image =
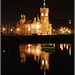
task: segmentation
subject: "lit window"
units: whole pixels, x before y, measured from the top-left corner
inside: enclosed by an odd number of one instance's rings
[[[44,16],[44,13],[42,13],[41,16]]]
[[[47,13],[44,15],[47,16]]]
[[[42,60],[42,65],[44,65],[44,60]]]
[[[47,59],[45,62],[47,66]]]

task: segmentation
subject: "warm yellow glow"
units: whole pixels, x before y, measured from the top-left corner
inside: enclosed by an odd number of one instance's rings
[[[63,50],[63,44],[60,44],[60,49]]]
[[[44,16],[44,13],[42,13],[41,16]]]
[[[60,29],[61,32],[63,29]]]
[[[71,31],[67,31],[70,33],[71,33]]]
[[[65,44],[64,42],[64,49],[66,45]]]
[[[13,31],[13,29],[10,30]]]
[[[36,25],[36,28],[39,29],[39,25]]]
[[[65,30],[65,27],[64,28]]]
[[[28,48],[29,47],[32,45],[28,44]]]
[[[48,16],[47,12],[45,15],[46,16]]]
[[[5,31],[5,28],[3,28],[3,31]]]
[[[21,29],[17,28],[17,32],[18,31]]]
[[[68,29],[65,30],[68,31]]]
[[[42,60],[42,65],[44,65],[44,60]]]
[[[55,31],[55,29],[52,30]]]
[[[30,30],[30,28],[27,29]]]
[[[66,44],[66,48],[68,51],[69,46],[68,48],[68,44]]]
[[[47,66],[47,59],[45,62]]]

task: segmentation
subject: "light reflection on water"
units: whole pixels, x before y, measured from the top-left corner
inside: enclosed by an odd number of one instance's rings
[[[35,61],[39,62],[39,60],[41,59],[41,64],[40,64],[40,68],[41,70],[49,70],[49,54],[52,54],[52,52],[44,52],[44,51],[41,51],[42,48],[41,45],[45,45],[45,44],[21,44],[19,45],[20,57],[21,58],[21,63],[26,62],[26,55],[33,55],[34,56],[34,59]],[[52,44],[48,44],[48,45],[52,45]],[[37,57],[38,61],[36,60]],[[40,58],[40,59],[39,59]]]
[[[49,60],[50,60],[49,56],[52,55],[52,52],[45,52],[40,50],[42,49],[41,45],[45,45],[47,44],[21,44],[20,43],[19,48],[20,53],[21,63],[25,63],[26,61],[27,54],[28,55],[33,55],[35,61],[38,61],[36,62],[41,64],[40,65],[40,69],[43,70],[44,70],[44,74],[46,75],[46,70],[49,70],[49,66],[50,64]],[[62,44],[63,43],[59,44],[59,48],[63,53],[64,49],[66,51],[68,51],[68,52],[71,57],[71,44],[64,43]],[[48,45],[53,45],[51,46],[56,47],[56,44],[55,43],[51,44],[53,43],[49,43]],[[40,61],[41,62],[39,62],[39,61]]]
[[[71,44],[63,43],[65,44],[60,44],[60,49],[63,51],[66,47],[66,50],[69,50],[69,54],[71,57]]]

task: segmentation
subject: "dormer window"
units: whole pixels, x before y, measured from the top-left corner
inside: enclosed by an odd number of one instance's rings
[[[41,16],[44,16],[44,13],[42,13]]]

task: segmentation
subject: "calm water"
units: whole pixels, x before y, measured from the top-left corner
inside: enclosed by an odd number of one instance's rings
[[[39,44],[41,43],[33,44],[26,44],[10,43],[4,43],[6,44],[2,44],[2,75],[74,75],[73,72],[74,69],[73,68],[74,64],[73,66],[74,62],[73,64],[73,54],[74,50],[73,46],[74,48],[73,44],[69,43],[47,43]],[[42,49],[41,45],[51,45],[55,47],[55,52],[47,52],[40,50]]]

